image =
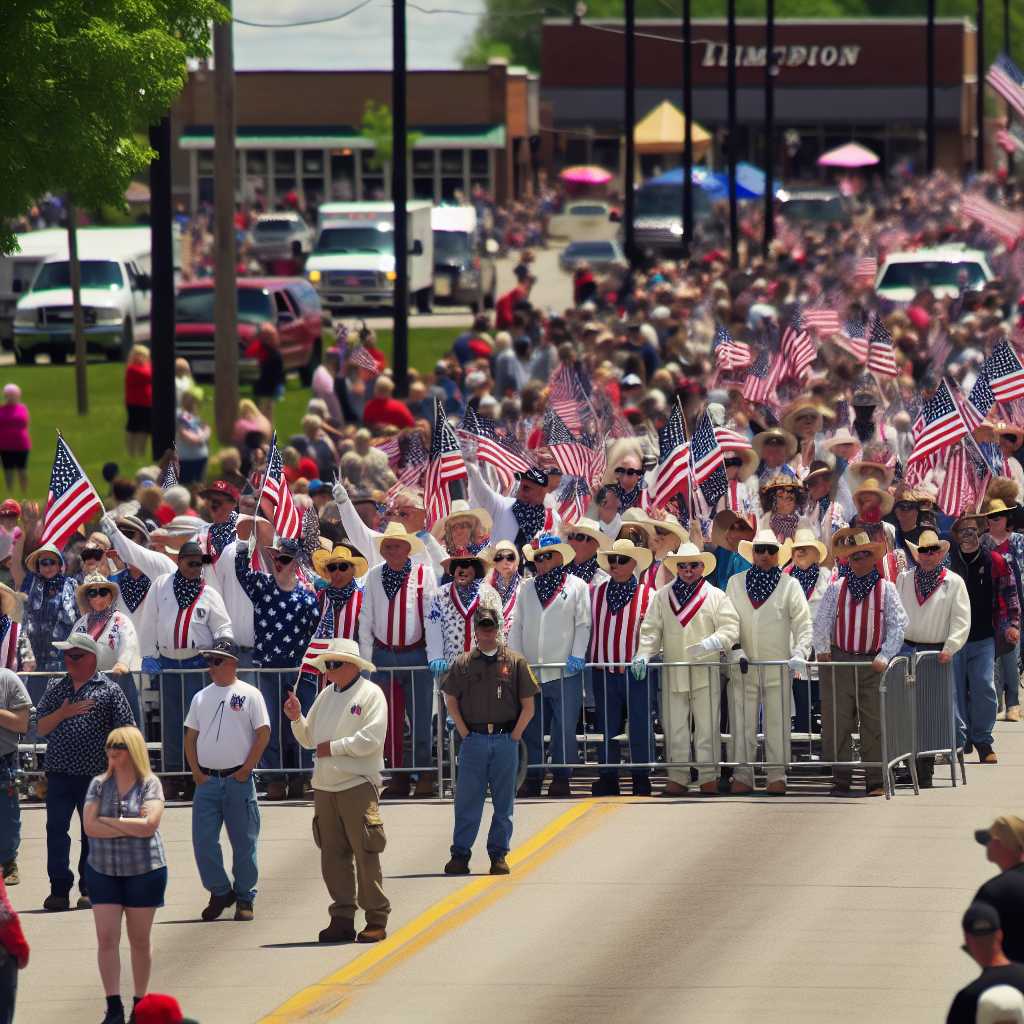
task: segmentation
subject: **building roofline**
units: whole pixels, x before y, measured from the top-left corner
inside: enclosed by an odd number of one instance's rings
[[[919,27],[925,24],[925,18],[881,18],[775,18],[775,27],[818,25],[822,26],[903,25]],[[637,27],[665,27],[680,28],[679,19],[655,18],[636,18]],[[935,17],[936,25],[964,25],[974,29],[974,21],[967,16]],[[582,28],[588,24],[604,26],[620,26],[624,24],[623,19],[607,18],[585,18]],[[695,26],[726,26],[725,18],[694,18],[691,23]],[[571,26],[575,23],[573,18],[544,18],[543,25]],[[764,26],[764,19],[751,18],[736,18],[736,26]]]

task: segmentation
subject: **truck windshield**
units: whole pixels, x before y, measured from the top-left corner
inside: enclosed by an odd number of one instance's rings
[[[437,231],[433,233],[435,262],[443,262],[451,260],[463,260],[472,257],[470,237],[467,232],[447,231]]]
[[[111,290],[121,289],[124,283],[121,268],[117,262],[105,260],[86,260],[80,262],[82,288],[107,288]],[[70,287],[69,264],[66,260],[43,264],[32,288],[35,291]]]
[[[983,269],[977,262],[969,261],[958,262],[950,261],[922,261],[920,262],[894,263],[888,267],[879,285],[879,289],[904,288],[911,288],[916,291],[934,287],[955,288],[959,286],[961,275],[965,278],[966,287],[973,290],[983,288],[985,284],[985,277]]]
[[[643,187],[637,191],[635,198],[635,217],[682,218],[682,184],[678,185],[653,185]],[[692,191],[694,214],[706,214],[710,209],[711,203],[706,192],[695,184]]]
[[[214,323],[214,288],[204,288],[183,289],[176,297],[175,317],[177,321],[183,323]],[[266,289],[250,288],[237,288],[237,304],[239,321],[252,324],[261,324],[267,321],[273,323],[275,319],[273,304],[270,294]]]
[[[320,253],[378,253],[384,255],[393,255],[393,234],[389,225],[385,225],[380,228],[376,226],[359,225],[350,227],[327,227],[322,230],[318,239],[315,252]]]
[[[298,230],[299,225],[290,219],[279,219],[261,220],[257,222],[254,228],[254,233],[258,235],[270,235],[274,236],[286,234],[293,230]]]

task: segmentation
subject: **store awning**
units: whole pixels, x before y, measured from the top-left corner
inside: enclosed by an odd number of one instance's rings
[[[310,128],[281,131],[273,129],[241,128],[236,135],[236,149],[243,150],[265,149],[351,149],[372,150],[373,146],[370,140],[351,127],[345,126],[335,129]],[[503,149],[506,143],[506,131],[503,125],[478,126],[438,126],[421,128],[413,125],[410,130],[418,134],[414,149],[457,149],[472,148]],[[214,141],[213,128],[206,126],[189,126],[179,138],[179,148],[186,150],[208,150],[213,148]]]
[[[681,152],[686,126],[686,119],[682,112],[667,100],[663,101],[636,124],[634,131],[634,140],[637,154],[677,154]],[[691,133],[695,159],[701,159],[711,145],[711,135],[694,120]]]

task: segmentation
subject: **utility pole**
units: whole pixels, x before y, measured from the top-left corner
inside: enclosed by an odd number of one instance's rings
[[[691,0],[683,0],[682,23],[682,48],[683,106],[685,121],[685,133],[683,143],[683,190],[682,194],[683,244],[683,253],[688,259],[693,250],[694,227],[693,206],[693,150],[692,127],[694,118],[693,107],[692,72],[692,35]]]
[[[408,187],[407,174],[406,33],[406,0],[392,0],[392,30],[393,52],[392,83],[392,196],[393,204],[395,271],[393,314],[393,365],[397,394],[404,397],[407,393],[409,292],[408,254],[409,250],[407,204]]]
[[[728,185],[730,236],[730,265],[735,268],[739,266],[738,233],[738,213],[736,187],[736,148],[737,114],[736,45],[736,0],[728,0],[727,14],[728,82],[728,125],[727,132]]]
[[[1012,59],[1011,46],[1010,13],[1009,0],[1003,0],[1003,52]],[[1014,155],[1011,151],[1007,156],[1007,168],[1008,174],[1012,175],[1014,171]],[[1007,103],[1006,123],[1008,132],[1011,128],[1013,119],[1013,112]],[[980,66],[978,71],[979,89],[981,81],[982,72]]]
[[[930,174],[935,168],[935,0],[927,0],[926,57],[927,94],[926,99],[926,170]]]
[[[763,239],[762,244],[764,256],[768,255],[774,236],[774,190],[775,139],[774,81],[778,71],[775,61],[775,7],[774,0],[766,0],[765,42],[766,42],[764,129],[765,135],[765,177]]]
[[[155,462],[173,445],[175,436],[175,393],[174,376],[175,302],[172,229],[171,152],[171,123],[169,113],[149,129],[150,144],[157,156],[150,164],[151,256],[151,333],[150,344],[153,395],[151,432],[153,457]]]
[[[80,416],[87,415],[89,410],[87,382],[87,348],[84,327],[84,316],[81,300],[81,270],[77,242],[77,208],[71,196],[67,195],[66,203],[69,267],[69,282],[72,295],[72,326],[74,349],[77,410]]]
[[[624,112],[625,130],[624,213],[624,232],[625,254],[630,267],[634,265],[636,258],[634,235],[635,177],[635,140],[634,136],[636,115],[635,104],[636,71],[635,62],[635,0],[624,0],[625,8]]]
[[[985,166],[985,133],[984,129],[985,89],[983,68],[984,64],[984,0],[977,0],[976,35],[976,151],[975,169],[979,173],[983,171]]]
[[[236,129],[233,48],[233,21],[216,22],[213,29],[215,121],[214,157],[215,331],[215,408],[217,435],[222,444],[230,444],[238,405],[238,349],[235,221],[235,188],[236,178],[235,137]]]

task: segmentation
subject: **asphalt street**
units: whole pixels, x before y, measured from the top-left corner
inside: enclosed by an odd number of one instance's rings
[[[407,802],[386,806],[385,886],[394,907],[387,942],[375,947],[318,947],[315,934],[326,922],[326,896],[310,831],[310,803],[264,805],[256,920],[251,924],[197,921],[205,900],[191,854],[189,807],[172,805],[163,818],[171,881],[154,929],[155,965],[152,990],[174,992],[201,1024],[369,1019],[380,1022],[470,1018],[485,1012],[489,1022],[577,1022],[611,1019],[642,1022],[932,1022],[941,1019],[955,990],[974,977],[973,965],[960,950],[959,917],[979,884],[994,873],[971,834],[1001,813],[1017,812],[1024,757],[1024,725],[998,725],[999,767],[968,766],[968,787],[950,788],[948,769],[938,769],[936,788],[917,797],[902,789],[895,800],[830,799],[824,787],[802,787],[787,798],[533,800],[517,805],[512,877],[489,878],[483,844],[478,841],[471,880],[442,876],[450,839],[451,807],[443,802]],[[34,953],[22,977],[18,1020],[36,1024],[100,1019],[102,1005],[90,912],[46,914],[38,910],[45,895],[44,811],[25,807],[21,886],[11,890]],[[126,944],[122,959],[126,990],[129,984]]]

